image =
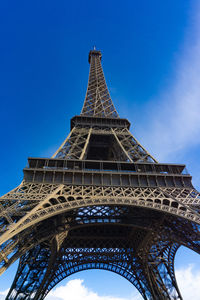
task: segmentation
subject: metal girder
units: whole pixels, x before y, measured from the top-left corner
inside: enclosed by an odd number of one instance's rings
[[[86,186],[72,186],[60,185],[51,187],[49,184],[47,188],[44,184],[39,187],[40,197],[45,192],[49,191],[49,195],[41,201],[34,200],[34,207],[28,207],[28,196],[32,203],[32,195],[28,192],[26,197],[25,192],[23,196],[24,200],[21,202],[21,188],[17,206],[18,208],[16,216],[16,210],[12,211],[8,208],[10,215],[12,214],[13,221],[16,218],[16,223],[7,226],[3,226],[4,230],[0,240],[1,245],[0,268],[2,273],[10,264],[16,256],[16,252],[19,253],[19,240],[23,241],[22,236],[20,238],[20,233],[38,224],[42,221],[51,217],[71,211],[78,208],[97,205],[120,205],[146,208],[156,210],[187,219],[200,225],[200,218],[198,213],[191,209],[189,205],[183,203],[186,196],[188,201],[188,195],[193,192],[188,190],[188,194],[181,189],[176,194],[176,198],[174,198],[174,189],[171,190],[171,195],[169,189],[164,190],[156,188],[133,188]],[[36,197],[35,188],[34,190],[34,196]],[[32,190],[29,186],[28,191]],[[183,199],[179,196],[182,195]]]
[[[70,134],[58,150],[53,157],[57,158],[70,159],[81,159],[85,158],[87,153],[87,149],[91,135],[96,136],[106,136],[110,137],[113,136],[118,148],[121,153],[120,155],[121,161],[136,162],[157,162],[156,159],[151,156],[147,151],[131,134],[127,128],[121,129],[103,128],[103,129],[95,127],[95,128],[90,127],[88,130],[88,128],[74,127]],[[119,152],[118,156],[114,157],[114,160],[119,160]]]

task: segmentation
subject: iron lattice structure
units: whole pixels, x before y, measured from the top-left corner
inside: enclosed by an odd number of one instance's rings
[[[56,284],[73,273],[88,269],[102,269],[115,272],[129,280],[146,300],[182,299],[174,273],[174,258],[177,250],[182,244],[200,254],[200,196],[191,184],[191,177],[185,170],[185,165],[158,163],[131,134],[129,130],[130,124],[128,120],[120,118],[113,104],[107,88],[101,64],[101,51],[92,50],[89,54],[90,71],[87,91],[81,115],[71,118],[71,132],[52,158],[28,158],[28,166],[24,170],[24,178],[21,185],[0,198],[0,251],[0,272],[2,273],[15,261],[20,257],[20,261],[16,276],[6,299],[43,299]]]

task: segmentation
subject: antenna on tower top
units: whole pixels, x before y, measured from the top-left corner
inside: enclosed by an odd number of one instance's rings
[[[94,49],[92,50],[96,50],[96,46],[94,44]]]

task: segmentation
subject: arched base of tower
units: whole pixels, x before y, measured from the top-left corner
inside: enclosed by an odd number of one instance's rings
[[[74,210],[63,218],[72,221],[68,224],[69,232],[63,231],[54,235],[54,237],[39,244],[30,250],[21,258],[16,277],[6,299],[8,300],[29,299],[42,300],[60,281],[74,273],[90,269],[101,269],[114,272],[122,276],[131,282],[138,290],[144,299],[149,300],[157,300],[172,299],[181,300],[182,298],[176,282],[174,271],[174,258],[177,250],[180,245],[184,245],[200,253],[200,244],[196,237],[198,236],[197,228],[190,222],[186,220],[172,216],[170,217],[156,211],[139,208],[122,207],[97,206]],[[55,226],[59,225],[55,221],[57,217],[54,219]],[[45,229],[48,225],[43,223]],[[184,233],[182,230],[184,224]]]

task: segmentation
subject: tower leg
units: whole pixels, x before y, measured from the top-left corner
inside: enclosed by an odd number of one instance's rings
[[[20,260],[19,266],[14,281],[8,294],[5,300],[13,300],[24,299],[22,300],[34,299],[36,292],[40,286],[42,282],[49,264],[49,260],[51,256],[51,251],[48,245],[40,244],[35,247],[26,253]]]

